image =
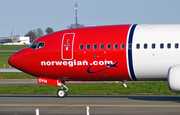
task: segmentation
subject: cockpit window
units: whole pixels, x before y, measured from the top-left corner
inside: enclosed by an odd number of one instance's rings
[[[35,49],[36,49],[36,48],[38,44],[39,43],[33,43],[30,47],[30,48]]]
[[[28,47],[32,48],[33,49],[38,49],[44,47],[44,44],[46,43],[42,42],[36,42],[34,43],[35,42],[31,43]]]
[[[44,42],[40,43],[39,43],[37,47],[37,49],[40,48],[44,47]]]

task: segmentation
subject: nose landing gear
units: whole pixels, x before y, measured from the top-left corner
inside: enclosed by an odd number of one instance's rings
[[[38,79],[38,83],[49,85],[51,85],[60,86],[61,88],[57,91],[57,95],[61,98],[67,97],[68,93],[68,89],[65,85],[65,81],[60,79],[55,79],[47,78],[39,77]]]
[[[60,89],[57,91],[57,95],[61,98],[67,97],[68,93],[68,89],[65,85],[65,81],[62,81],[62,85]]]

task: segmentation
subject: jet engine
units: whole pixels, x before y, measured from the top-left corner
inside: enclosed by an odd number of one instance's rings
[[[173,66],[169,68],[167,79],[169,88],[172,92],[179,93],[180,93],[180,65],[175,65],[177,66]]]

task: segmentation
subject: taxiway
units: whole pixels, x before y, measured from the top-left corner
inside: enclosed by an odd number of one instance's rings
[[[119,95],[115,96],[109,95],[111,96],[91,95],[70,95],[66,98],[59,98],[55,95],[23,95],[15,94],[11,95],[5,94],[0,94],[0,114],[7,115],[30,115],[35,114],[35,110],[38,108],[40,111],[40,115],[86,115],[86,106],[90,106],[90,115],[125,115],[145,115],[143,114],[150,115],[157,115],[161,114],[166,115],[172,114],[170,115],[178,115],[180,112],[180,97],[178,96],[117,96]]]

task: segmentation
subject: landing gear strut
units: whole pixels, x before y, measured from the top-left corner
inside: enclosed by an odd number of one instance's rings
[[[57,95],[61,98],[67,97],[68,93],[68,89],[65,85],[65,81],[62,81],[62,85],[60,89],[57,91]]]

